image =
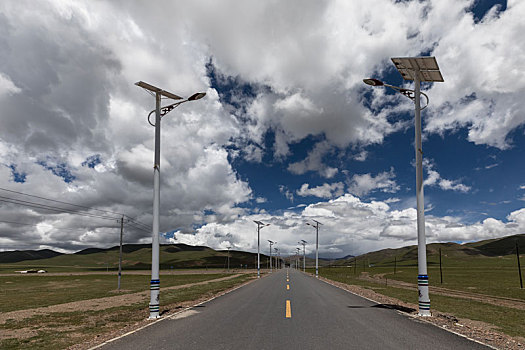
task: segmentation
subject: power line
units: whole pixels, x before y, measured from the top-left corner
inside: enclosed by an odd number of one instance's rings
[[[85,206],[80,205],[62,201],[52,199],[35,195],[28,194],[16,191],[3,188],[0,187],[0,190],[4,191],[18,194],[36,198],[58,203],[69,205],[85,209],[87,209],[116,215],[121,216],[125,215],[124,214],[116,212],[105,210],[103,210],[91,207]]]
[[[73,214],[90,217],[98,218],[108,220],[116,220],[119,218],[92,214],[87,212],[83,212],[76,210],[72,210],[64,208],[51,206],[39,203],[10,198],[8,197],[0,196],[0,201],[30,207],[41,209],[54,211],[62,213],[68,213]]]
[[[103,210],[87,206],[80,205],[48,198],[40,196],[25,193],[8,189],[2,188],[0,186],[0,189],[7,192],[14,193],[26,196],[40,199],[57,203],[74,206],[75,207],[91,210],[125,217],[146,229],[152,229],[147,225],[142,223],[129,216],[122,213],[107,210]],[[47,205],[34,202],[27,202],[29,203],[47,206]],[[54,207],[59,208],[65,211],[72,211],[66,208]],[[12,198],[0,196],[0,198],[5,198],[12,199]],[[117,219],[119,218],[113,217],[108,217],[106,218]],[[13,200],[18,200],[17,198]],[[95,218],[94,214],[92,214]]]

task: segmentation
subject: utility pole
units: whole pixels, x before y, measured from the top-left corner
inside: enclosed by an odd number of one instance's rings
[[[518,242],[516,239],[516,252],[518,265],[518,269],[520,282],[520,288],[523,289],[523,284],[521,270],[520,260],[519,249]]]
[[[123,215],[120,221],[121,226],[120,229],[120,239],[119,258],[118,277],[118,291],[120,291],[121,287],[121,282],[122,262],[122,254],[123,234],[123,229],[124,217]]]
[[[227,260],[228,258],[227,267],[227,271],[230,272],[230,251],[231,247],[227,247],[228,251],[228,255]]]
[[[440,284],[444,283],[443,282],[442,267],[442,261],[441,248],[439,248],[439,255],[440,271]]]

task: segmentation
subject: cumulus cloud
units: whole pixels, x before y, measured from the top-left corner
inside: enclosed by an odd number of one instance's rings
[[[425,168],[427,172],[427,177],[424,182],[424,186],[436,186],[444,190],[449,190],[461,192],[465,193],[470,191],[471,187],[463,184],[458,181],[460,180],[450,180],[442,178],[440,174],[434,169],[434,164],[430,161],[425,159],[423,163]]]
[[[298,175],[304,174],[309,171],[316,171],[322,176],[326,178],[332,178],[338,172],[337,168],[330,167],[323,163],[323,157],[330,152],[331,148],[328,142],[318,142],[315,146],[305,159],[301,161],[289,164],[288,169],[291,173]]]
[[[328,198],[337,197],[342,195],[344,191],[344,184],[340,182],[330,184],[326,183],[320,186],[310,188],[309,184],[305,183],[295,192],[300,196],[313,196],[321,198]]]
[[[380,173],[375,176],[371,175],[370,173],[366,174],[356,174],[347,180],[348,191],[353,194],[359,196],[365,196],[374,191],[379,191],[387,193],[393,193],[397,192],[400,188],[397,184],[395,180],[395,175],[394,170],[392,167],[389,171]]]
[[[390,56],[429,54],[436,55],[446,82],[428,87],[431,103],[425,111],[425,132],[441,134],[467,128],[470,142],[506,149],[512,146],[509,134],[525,123],[523,45],[516,45],[525,29],[522,19],[525,8],[523,1],[509,1],[506,12],[492,11],[477,23],[468,11],[475,0],[404,1],[370,0],[366,6],[352,1],[291,2],[231,1],[212,2],[196,0],[183,5],[167,1],[151,7],[141,2],[116,1],[112,2],[4,1],[0,5],[0,178],[6,188],[117,212],[124,212],[147,224],[151,222],[153,131],[144,117],[155,107],[152,96],[133,85],[141,79],[183,96],[205,90],[207,98],[183,105],[162,119],[161,166],[161,231],[181,227],[179,237],[191,239],[194,225],[206,224],[197,233],[195,242],[207,242],[206,237],[218,235],[210,245],[238,244],[242,247],[251,245],[241,231],[250,227],[239,224],[241,216],[249,214],[240,204],[254,199],[249,181],[238,176],[230,161],[236,156],[259,163],[270,149],[281,162],[290,156],[290,145],[312,136],[317,142],[304,159],[284,165],[292,175],[314,173],[331,180],[341,170],[326,164],[326,157],[345,154],[349,146],[362,151],[353,160],[366,161],[366,146],[377,144],[406,125],[392,118],[413,109],[412,102],[379,89],[369,89],[362,84],[361,78],[390,72]],[[64,211],[60,214],[2,204],[0,214],[7,219],[16,212],[22,222],[39,225],[37,231],[12,224],[2,228],[2,246],[7,248],[44,247],[74,249],[117,242],[114,222],[79,220]],[[291,226],[308,217],[330,218],[339,223],[338,215],[355,218],[390,215],[387,203],[364,203],[352,196],[344,196],[306,207],[300,215],[286,212],[282,217],[264,216],[276,224],[276,234],[289,235]],[[393,169],[379,174],[356,174],[346,182],[350,193],[363,197],[374,191],[393,193],[399,190]],[[371,232],[360,226],[360,218],[350,228],[370,233],[366,242],[404,237],[398,227],[410,217],[405,212],[391,228],[377,227]],[[210,63],[222,74],[221,85],[242,85],[227,101],[211,86]],[[432,172],[428,184],[465,193],[471,189],[457,180],[446,180]],[[469,238],[477,232],[511,232],[507,223],[488,222],[469,227]],[[326,252],[350,247],[349,232],[332,227],[345,238],[327,240]],[[301,189],[322,198],[340,195],[341,188],[330,185]],[[129,228],[128,242],[148,241],[150,233]],[[265,136],[270,129],[275,135],[273,147],[265,147]],[[294,192],[284,184],[280,191],[293,202]],[[96,155],[98,164],[93,167],[81,165]],[[507,219],[517,222],[517,214]]]
[[[374,201],[363,201],[353,195],[347,194],[331,200],[310,204],[299,211],[286,211],[281,215],[264,214],[250,215],[240,218],[233,223],[219,225],[212,223],[205,225],[192,234],[177,234],[179,242],[207,245],[218,248],[232,245],[250,251],[257,250],[257,233],[253,220],[258,220],[271,225],[261,230],[261,239],[277,241],[276,247],[289,254],[294,250],[299,239],[307,240],[306,254],[315,254],[315,229],[305,229],[305,224],[313,219],[322,222],[319,237],[319,248],[322,256],[339,257],[343,254],[359,254],[372,250],[417,244],[417,216],[415,208],[393,210],[386,202]],[[427,214],[425,223],[427,242],[467,241],[499,237],[521,233],[525,227],[525,208],[511,212],[504,221],[491,218],[470,224],[463,224],[460,218],[451,216],[437,217]]]

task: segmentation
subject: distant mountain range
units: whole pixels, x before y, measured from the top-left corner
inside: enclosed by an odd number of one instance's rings
[[[97,248],[88,248],[72,254],[63,254],[49,249],[0,252],[0,263],[32,267],[64,267],[71,266],[93,270],[114,268],[118,265],[119,245],[107,249]],[[504,237],[465,244],[449,243],[433,243],[427,245],[427,255],[431,264],[432,257],[438,256],[440,249],[443,255],[450,256],[460,259],[477,256],[492,257],[504,256],[515,254],[517,242],[522,253],[525,253],[525,234]],[[160,245],[160,264],[162,269],[177,268],[223,268],[227,267],[228,252],[214,250],[208,247],[200,246],[191,246],[184,244]],[[409,263],[417,261],[417,246],[409,246],[396,249],[385,249],[368,253],[355,257],[350,255],[337,259],[319,259],[320,266],[342,266],[351,264],[354,260],[366,261],[370,264],[390,264],[394,261]],[[127,269],[151,269],[151,244],[124,244],[123,249],[123,267]],[[252,268],[256,266],[257,253],[230,250],[230,268],[236,268],[245,267]],[[261,267],[267,267],[268,256],[261,254]],[[316,260],[307,257],[307,265],[312,266]],[[291,258],[286,258],[282,260],[289,262]]]

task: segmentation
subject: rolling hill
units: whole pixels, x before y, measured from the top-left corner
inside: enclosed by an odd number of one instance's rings
[[[31,250],[0,252],[0,263],[10,265],[10,269],[37,268],[44,268],[50,270],[65,270],[73,268],[83,270],[113,270],[118,267],[119,245],[107,249],[97,248],[90,248],[71,254],[63,254],[48,249],[36,251]],[[453,243],[432,243],[427,245],[427,258],[429,266],[439,264],[439,251],[446,260],[461,264],[476,258],[479,263],[487,259],[509,256],[515,254],[516,241],[519,245],[522,253],[525,253],[525,233],[501,238],[463,244]],[[191,246],[184,244],[174,244],[170,245],[160,245],[160,269],[181,268],[226,268],[228,252],[215,250],[204,246]],[[367,253],[357,257],[349,256],[339,259],[319,259],[319,266],[345,266],[352,265],[355,259],[361,264],[380,266],[389,266],[395,263],[406,265],[417,265],[417,246],[407,246],[396,249],[385,249]],[[132,270],[146,270],[151,268],[151,244],[125,244],[123,248],[123,269]],[[257,253],[230,250],[230,268],[237,268],[256,268]],[[261,254],[261,269],[267,266],[268,256]],[[306,257],[306,265],[310,267],[315,266],[315,258]],[[293,257],[282,257],[288,264]]]
[[[113,270],[118,267],[119,251],[119,245],[108,249],[90,248],[71,254],[63,254],[47,250],[39,251],[28,251],[0,252],[0,261],[4,264],[8,264],[15,269],[36,268],[44,268],[50,271],[66,270],[70,268],[85,270]],[[160,269],[181,268],[225,268],[227,265],[228,251],[218,251],[202,246],[191,246],[183,244],[174,244],[170,245],[160,245]],[[123,258],[122,263],[123,269],[132,270],[151,269],[151,244],[125,244],[123,248]],[[255,268],[257,254],[239,251],[230,250],[230,268],[237,268],[244,267]],[[266,267],[267,256],[261,253],[261,267]]]

